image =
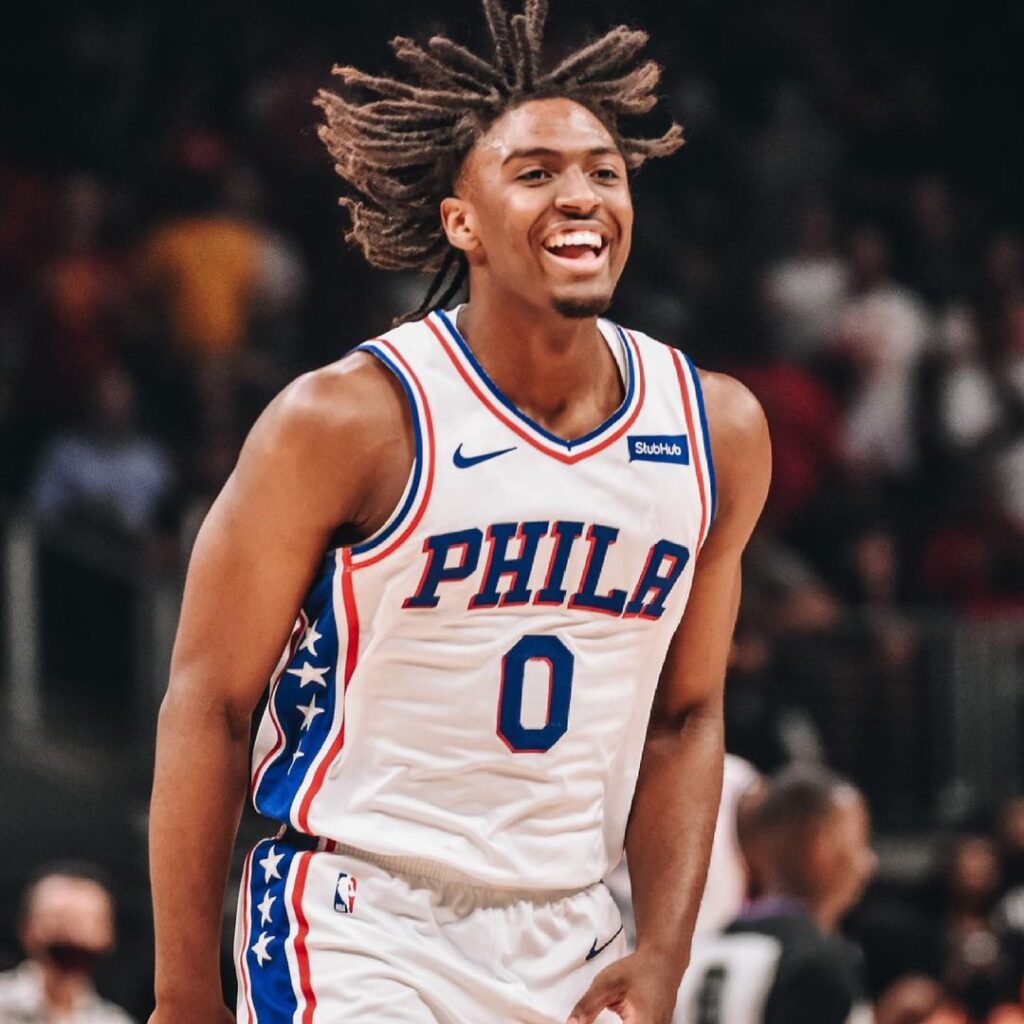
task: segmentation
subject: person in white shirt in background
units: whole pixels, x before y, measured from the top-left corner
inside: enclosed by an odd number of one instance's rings
[[[106,888],[86,867],[57,866],[42,872],[25,893],[20,939],[28,958],[14,970],[0,974],[0,1024],[133,1024],[132,1019],[117,1006],[98,997],[93,980],[98,963],[114,948],[115,934],[113,899]]]

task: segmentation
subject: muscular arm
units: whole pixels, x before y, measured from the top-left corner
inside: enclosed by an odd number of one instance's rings
[[[401,490],[410,458],[405,406],[386,373],[370,357],[360,356],[297,380],[271,404],[252,430],[233,473],[199,533],[190,563],[167,693],[160,710],[150,828],[150,860],[156,932],[156,1022],[192,1020],[196,1024],[224,1020],[219,975],[220,930],[227,868],[247,785],[250,721],[331,535],[339,524],[352,523],[367,533],[384,519]]]
[[[626,848],[637,928],[637,953],[600,974],[574,1013],[574,1019],[590,1023],[603,1005],[636,1012],[626,1020],[657,1024],[670,1019],[677,989],[689,957],[691,939],[703,889],[720,797],[724,750],[722,704],[725,669],[739,602],[741,555],[763,506],[770,477],[770,445],[764,416],[756,400],[737,382],[721,375],[701,373],[718,487],[718,511],[698,560],[686,611],[670,646],[657,691],[626,836]]]
[[[681,974],[687,962],[691,937],[703,890],[719,804],[724,751],[722,705],[725,670],[740,597],[740,558],[765,501],[770,475],[770,451],[766,424],[756,400],[732,379],[704,373],[703,378],[719,495],[717,516],[699,556],[687,608],[669,650],[658,689],[641,766],[626,841],[637,926],[638,950],[650,950],[665,958]]]

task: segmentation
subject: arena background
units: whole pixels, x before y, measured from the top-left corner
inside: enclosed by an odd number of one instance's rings
[[[686,350],[700,365],[737,374],[762,399],[773,431],[776,470],[769,506],[746,562],[746,587],[728,683],[728,746],[767,772],[792,759],[822,759],[864,788],[873,809],[882,870],[847,930],[864,944],[872,992],[914,970],[942,979],[951,991],[1020,991],[1024,885],[1024,195],[1023,69],[1024,5],[1006,0],[946,6],[920,0],[687,0],[681,3],[553,2],[553,46],[622,19],[647,27],[665,71],[664,96],[689,138],[679,155],[644,169],[634,184],[638,214],[633,254],[612,315]],[[55,857],[91,860],[110,872],[120,906],[121,947],[104,972],[103,989],[143,1019],[150,1006],[151,948],[145,829],[156,709],[165,683],[183,569],[195,530],[260,408],[294,374],[332,360],[418,303],[426,281],[374,272],[343,245],[336,179],[315,135],[312,96],[335,61],[384,66],[387,38],[448,27],[459,40],[480,41],[477,3],[210,3],[90,2],[24,5],[0,35],[0,779],[0,967],[17,962],[17,894],[32,870]],[[106,460],[111,444],[130,458]]]

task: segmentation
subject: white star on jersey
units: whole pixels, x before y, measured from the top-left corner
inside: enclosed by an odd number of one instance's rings
[[[257,957],[258,964],[261,968],[265,963],[272,959],[271,955],[267,950],[269,943],[273,941],[274,937],[269,935],[265,932],[261,932],[260,937],[251,948],[251,952]]]
[[[326,687],[327,683],[324,676],[329,667],[328,665],[317,667],[306,661],[300,669],[288,669],[287,673],[299,677],[300,687],[304,687],[311,683]]]
[[[315,690],[308,706],[298,705],[296,709],[303,713],[303,722],[300,728],[300,732],[307,730],[318,715],[323,713],[326,709],[317,706],[315,702]]]
[[[302,641],[298,647],[298,651],[308,651],[313,657],[317,657],[316,644],[323,636],[317,630],[318,620],[314,620],[307,628],[304,634]]]
[[[292,756],[291,763],[288,770],[289,775],[291,770],[295,765],[297,760],[305,756],[303,751],[301,749],[297,749]]]
[[[261,925],[267,925],[270,921],[270,913],[272,905],[276,901],[276,897],[270,895],[267,890],[262,901],[257,907],[261,915]]]
[[[270,882],[273,879],[282,879],[278,869],[279,862],[285,857],[283,853],[279,854],[275,852],[275,847],[271,846],[268,851],[267,856],[259,862],[259,866],[264,869],[264,878],[265,884]]]

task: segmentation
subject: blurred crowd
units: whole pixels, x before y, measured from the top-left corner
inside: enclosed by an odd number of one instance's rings
[[[774,438],[775,478],[768,515],[751,562],[782,627],[821,626],[846,605],[875,618],[895,604],[941,605],[989,616],[1024,607],[1024,254],[1014,170],[1021,167],[1019,131],[997,143],[982,132],[1012,125],[1009,37],[997,16],[968,27],[954,52],[942,10],[926,19],[890,11],[877,23],[859,7],[780,0],[726,19],[698,3],[686,12],[648,11],[654,52],[667,62],[667,103],[689,132],[689,148],[635,182],[639,215],[634,258],[613,314],[746,381],[767,408]],[[178,557],[258,410],[295,373],[337,357],[417,302],[424,281],[373,273],[343,244],[337,182],[317,139],[311,98],[334,60],[382,60],[386,35],[438,27],[414,5],[307,18],[258,5],[255,15],[223,5],[195,24],[172,21],[161,10],[114,5],[79,12],[51,26],[48,56],[62,65],[63,81],[36,84],[34,103],[4,108],[6,144],[0,154],[0,437],[11,456],[0,466],[0,494],[26,499],[42,518],[84,520],[161,559]],[[66,107],[59,141],[38,123],[58,102]],[[882,642],[881,661],[898,661],[908,638],[892,634]],[[958,88],[970,44],[978,65],[969,96]],[[555,8],[554,40],[581,31]],[[160,71],[171,52],[183,74]],[[27,58],[8,43],[13,70]],[[229,56],[216,49],[228,37],[236,42]]]
[[[764,403],[774,438],[774,479],[767,512],[747,558],[744,600],[730,667],[727,715],[729,748],[769,775],[793,760],[834,764],[856,782],[886,827],[933,823],[928,638],[921,611],[994,621],[1024,614],[1024,141],[1018,126],[1020,11],[1000,0],[980,19],[941,5],[811,2],[616,6],[593,8],[593,28],[619,16],[644,24],[666,69],[665,97],[690,143],[673,160],[645,169],[634,183],[638,214],[633,256],[611,315],[689,352],[700,365],[737,374]],[[0,508],[27,507],[39,521],[101,538],[145,572],[177,572],[258,411],[295,374],[337,358],[420,302],[425,279],[374,272],[344,245],[337,181],[316,137],[312,97],[334,61],[382,65],[386,37],[437,30],[433,13],[407,1],[327,10],[266,4],[213,4],[200,15],[147,4],[87,5],[0,44]],[[953,816],[945,867],[903,884],[878,881],[849,922],[865,946],[869,992],[886,998],[879,1021],[996,1022],[990,1008],[1017,997],[1024,964],[1024,801],[988,809],[980,796]],[[442,18],[458,39],[473,41],[479,14],[468,0]],[[553,39],[579,36],[578,12],[553,6]],[[935,1016],[899,1014],[916,1002]]]

